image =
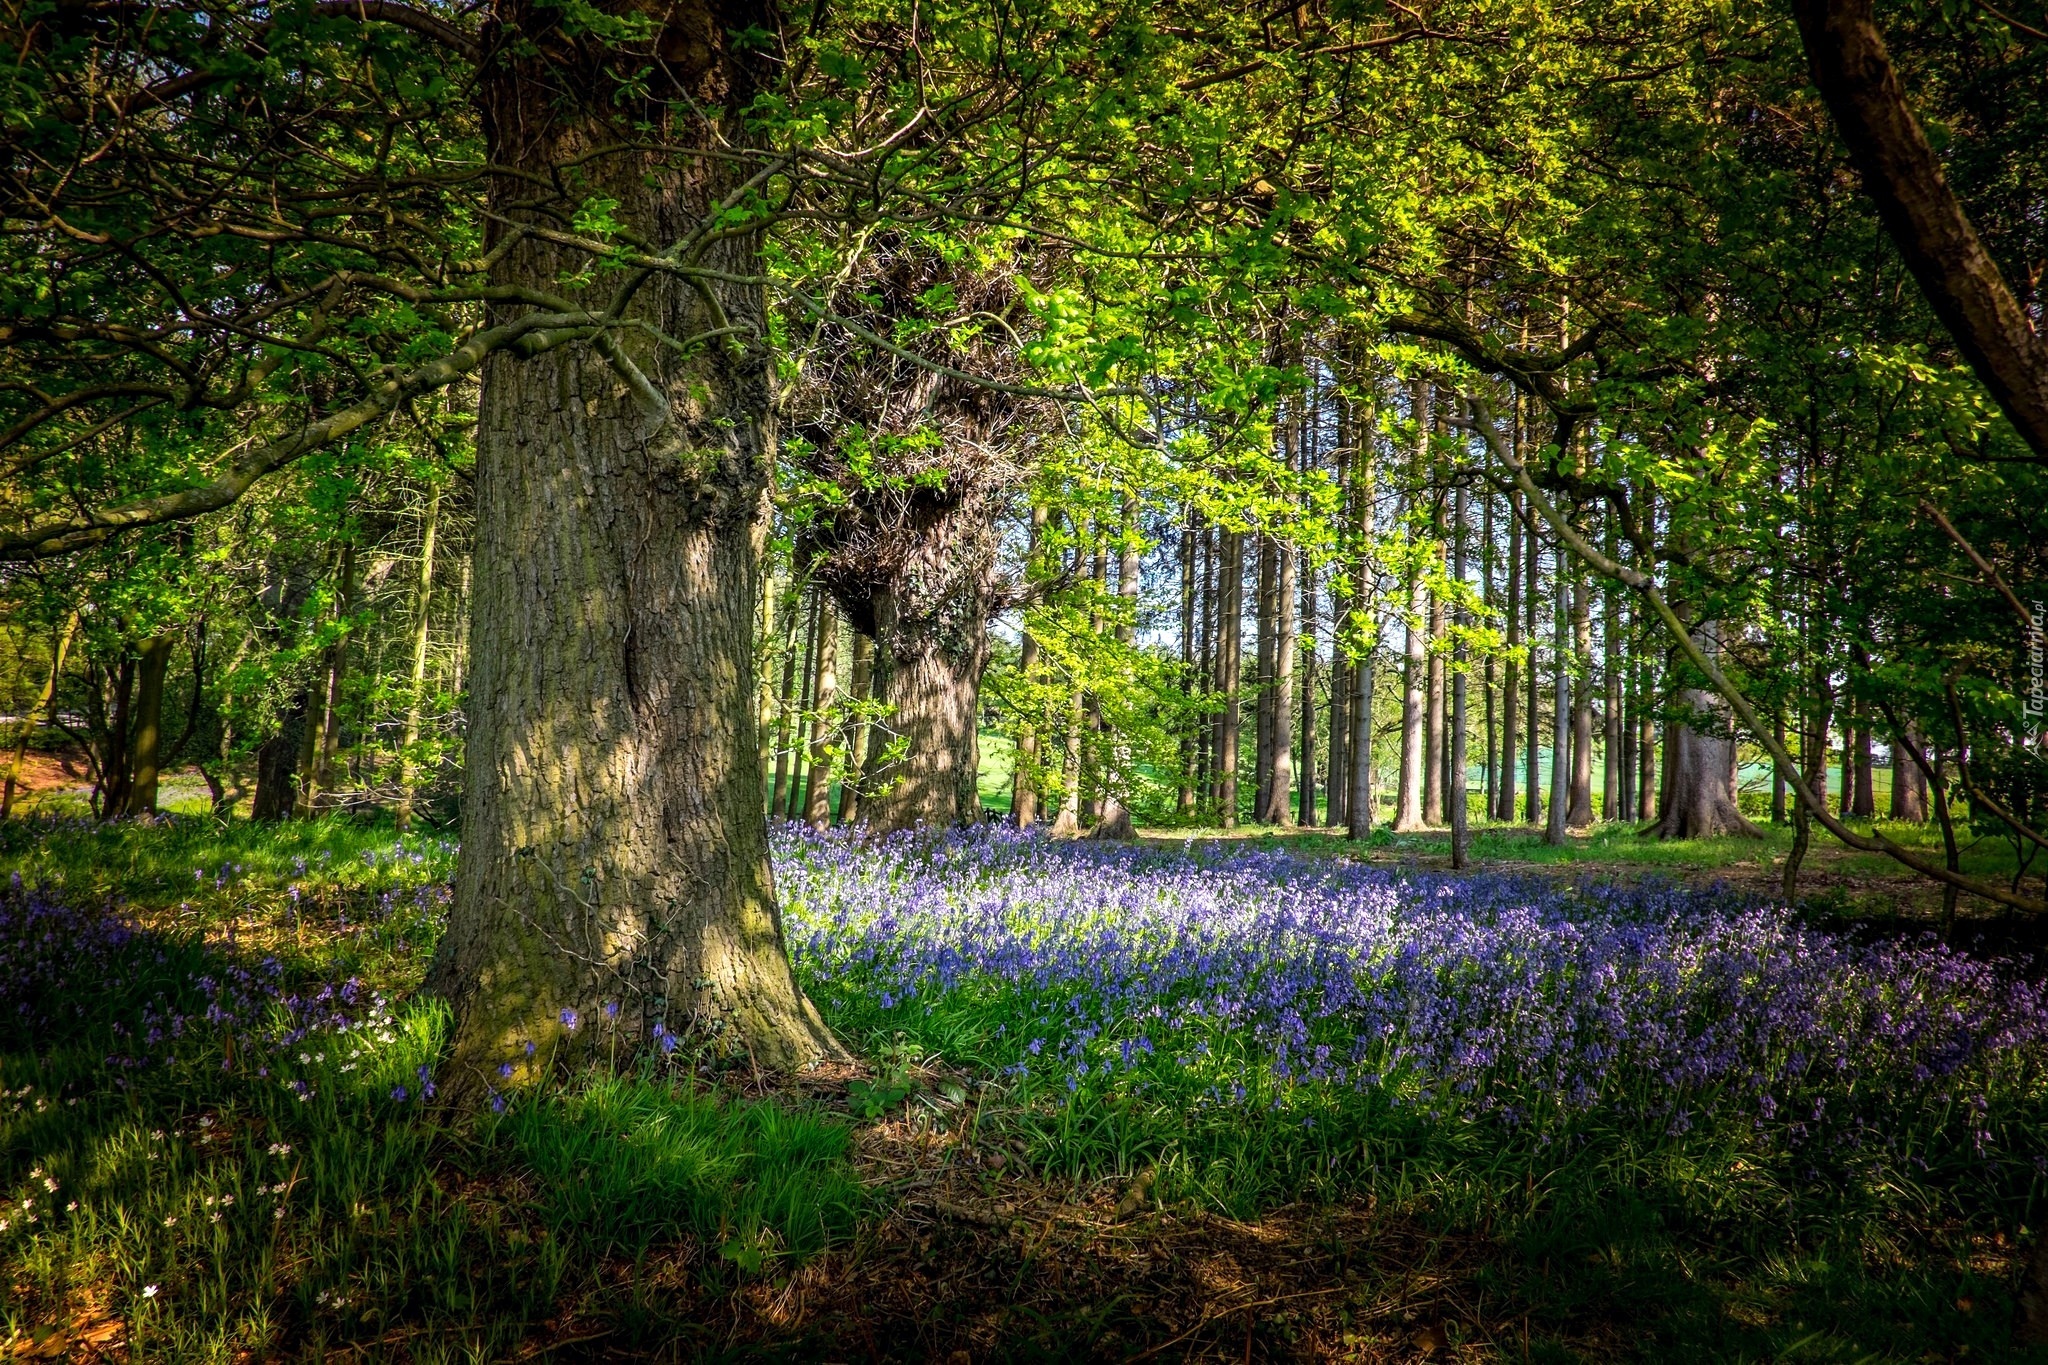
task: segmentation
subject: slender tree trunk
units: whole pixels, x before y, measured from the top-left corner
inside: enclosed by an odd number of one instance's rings
[[[1297,617],[1295,556],[1291,548],[1273,540],[1274,592],[1269,717],[1268,770],[1265,782],[1267,804],[1258,817],[1261,823],[1282,826],[1293,824],[1292,799],[1294,780],[1293,741],[1293,713]]]
[[[1017,755],[1013,776],[1012,821],[1018,829],[1029,829],[1035,824],[1038,816],[1038,767],[1039,737],[1036,727],[1028,719],[1018,726]],[[1019,675],[1029,697],[1037,676],[1039,647],[1036,636],[1029,630],[1028,626],[1021,634]],[[1027,547],[1027,563],[1033,570],[1037,567],[1049,511],[1043,503],[1034,503],[1031,509]]]
[[[1196,536],[1193,514],[1190,509],[1185,514],[1179,542],[1178,561],[1180,600],[1179,635],[1180,657],[1180,684],[1189,694],[1197,690],[1196,613]],[[1184,727],[1178,744],[1179,766],[1176,795],[1176,812],[1184,820],[1192,815],[1196,802],[1197,737],[1194,730]]]
[[[1078,838],[1081,833],[1080,805],[1081,799],[1082,727],[1085,717],[1085,696],[1077,688],[1072,695],[1065,737],[1064,758],[1062,769],[1062,797],[1058,810],[1049,830],[1050,837],[1058,839]]]
[[[1446,658],[1442,650],[1447,625],[1444,604],[1436,593],[1429,595],[1426,716],[1424,769],[1423,820],[1427,826],[1443,826],[1446,818],[1445,790],[1448,776]]]
[[[802,616],[800,596],[793,596],[789,604],[789,629],[785,632],[781,681],[779,686],[774,734],[774,769],[768,808],[770,818],[781,818],[785,807],[785,793],[790,773],[793,715],[800,708],[799,681],[799,643],[797,625]]]
[[[1570,752],[1572,731],[1570,614],[1568,606],[1569,588],[1562,544],[1557,547],[1553,582],[1553,732],[1549,812],[1545,832],[1545,841],[1553,846],[1565,843],[1571,794]]]
[[[259,745],[256,754],[256,785],[252,800],[251,820],[266,823],[281,822],[291,817],[296,805],[296,777],[303,769],[301,754],[304,734],[311,728],[309,716],[313,699],[311,687],[299,691],[290,710],[281,718],[277,731]]]
[[[1572,776],[1571,807],[1568,823],[1573,828],[1590,827],[1596,819],[1592,799],[1592,646],[1590,620],[1590,596],[1584,573],[1575,574],[1571,589],[1574,672],[1572,728]]]
[[[137,698],[130,737],[129,786],[122,814],[132,817],[156,814],[157,807],[165,678],[177,636],[166,632],[146,642],[139,655]]]
[[[803,818],[813,829],[820,830],[830,827],[830,784],[834,765],[831,751],[837,696],[837,651],[840,623],[830,597],[821,594],[814,679],[812,687],[813,705],[808,739],[809,765],[805,788]]]
[[[1254,684],[1255,700],[1255,737],[1253,821],[1269,822],[1273,773],[1275,702],[1276,619],[1275,540],[1263,531],[1255,536],[1257,574],[1255,605],[1256,668]]]
[[[1513,823],[1517,818],[1516,774],[1521,738],[1521,663],[1516,654],[1524,645],[1521,617],[1522,573],[1522,545],[1521,496],[1518,489],[1511,489],[1507,495],[1508,538],[1505,616],[1507,627],[1506,642],[1509,652],[1505,666],[1502,693],[1503,711],[1502,768],[1496,818],[1504,823]]]
[[[624,328],[602,345],[565,345],[527,360],[503,352],[485,362],[477,437],[475,578],[461,854],[449,920],[424,987],[451,1003],[455,1023],[442,1086],[450,1101],[474,1101],[488,1085],[534,1084],[559,1060],[610,1045],[594,1022],[612,1002],[627,1039],[650,1039],[656,1024],[769,1068],[792,1068],[844,1053],[795,984],[771,883],[756,738],[754,622],[773,452],[766,293],[746,280],[762,274],[758,238],[737,233],[705,246],[698,260],[717,277],[690,281],[650,272],[623,312],[665,338],[727,334],[684,352]],[[524,222],[536,190],[573,163],[580,192],[603,196],[617,220],[649,244],[685,241],[752,172],[727,152],[747,145],[752,76],[729,34],[774,20],[765,10],[712,11],[691,0],[659,12],[652,100],[618,91],[613,49],[530,0],[499,5],[486,41],[498,56],[479,77],[489,163],[516,171],[492,183],[495,213]],[[619,277],[599,271],[586,287],[588,256],[535,235],[511,243],[493,264],[497,284],[570,292],[586,307],[610,308]],[[721,156],[676,156],[688,148],[717,148]],[[620,382],[628,363],[645,383]]]
[[[1224,698],[1217,755],[1219,822],[1224,829],[1234,829],[1238,818],[1238,777],[1241,719],[1240,676],[1242,652],[1241,632],[1244,565],[1242,534],[1228,530],[1222,534],[1220,550],[1221,587],[1219,609],[1218,682]]]
[[[1622,819],[1623,711],[1620,658],[1619,608],[1614,589],[1602,588],[1603,619],[1602,624],[1603,757],[1600,820],[1611,822]],[[1619,553],[1615,535],[1610,533],[1610,558]]]
[[[1099,820],[1103,787],[1101,758],[1104,726],[1099,696],[1092,691],[1085,694],[1084,747],[1082,757],[1082,781],[1079,819],[1084,826],[1091,826]],[[1091,559],[1091,579],[1095,590],[1089,623],[1091,632],[1100,632],[1104,624],[1101,608],[1107,599],[1108,556],[1099,519],[1093,521],[1095,545]]]
[[[867,636],[853,630],[851,634],[851,699],[856,706],[843,727],[843,768],[836,822],[843,826],[856,825],[861,819],[861,794],[864,776],[863,755],[867,739],[868,721],[858,708],[870,700],[872,693],[872,644]]]
[[[1301,566],[1300,631],[1300,678],[1298,706],[1301,727],[1299,757],[1299,802],[1298,821],[1304,827],[1314,827],[1318,822],[1316,746],[1317,742],[1315,692],[1317,653],[1316,641],[1317,585],[1314,565],[1304,561]]]
[[[34,709],[23,721],[0,795],[0,820],[11,818],[12,807],[29,745],[36,727],[35,715],[40,712],[48,723],[54,724],[57,715],[56,698],[65,658],[80,621],[79,613],[74,610],[67,616],[65,624],[55,637],[47,681]]]
[[[1463,637],[1454,642],[1451,684],[1448,800],[1451,832],[1451,859],[1453,868],[1462,870],[1466,865],[1469,810],[1467,758],[1468,731],[1467,718],[1467,653]],[[1460,585],[1464,583],[1467,567],[1466,525],[1467,519],[1467,492],[1461,484],[1456,493],[1453,533],[1453,577]]]
[[[820,624],[826,611],[827,594],[820,588],[813,587],[808,611],[805,616],[805,638],[802,667],[797,683],[798,707],[790,732],[789,748],[791,768],[788,794],[778,813],[787,821],[795,821],[803,817],[805,795],[808,789],[806,780],[808,747],[806,743],[806,718],[815,706],[816,661],[821,639]]]
[[[1124,504],[1118,571],[1118,593],[1120,600],[1116,636],[1125,651],[1134,651],[1141,590],[1140,511],[1136,498],[1127,496]],[[1130,747],[1119,736],[1110,747],[1110,768],[1099,820],[1089,837],[1104,840],[1126,840],[1136,837],[1130,811],[1123,798],[1134,776]]]
[[[1544,821],[1544,806],[1540,776],[1541,695],[1538,663],[1539,637],[1538,624],[1540,541],[1532,524],[1525,537],[1526,558],[1524,591],[1526,611],[1525,641],[1529,655],[1526,703],[1527,725],[1525,770],[1527,792],[1525,820],[1534,826]]]
[[[1873,818],[1875,814],[1874,783],[1870,728],[1866,717],[1858,716],[1853,731],[1852,746],[1854,765],[1854,778],[1852,814],[1860,818]]]
[[[1483,818],[1492,819],[1498,808],[1498,770],[1500,737],[1495,706],[1495,658],[1490,650],[1483,662],[1482,688],[1485,738]],[[1480,551],[1481,596],[1490,612],[1498,607],[1494,587],[1494,498],[1491,491],[1481,494],[1483,511]]]
[[[1376,499],[1373,433],[1378,421],[1370,414],[1365,421],[1352,421],[1355,449],[1351,457],[1351,486],[1355,596],[1348,602],[1346,639],[1360,641],[1358,656],[1347,663],[1349,699],[1347,705],[1345,827],[1349,838],[1364,839],[1372,833],[1375,817],[1373,715],[1378,629],[1373,547]]]
[[[442,491],[438,483],[431,486],[423,520],[420,569],[415,587],[412,649],[407,694],[407,713],[400,746],[399,800],[395,814],[397,828],[402,832],[411,827],[416,780],[413,751],[418,742],[430,638],[431,602],[435,548]]]
[[[1218,566],[1218,529],[1206,526],[1198,533],[1197,548],[1200,585],[1198,605],[1198,673],[1202,695],[1213,698],[1219,691],[1217,638],[1219,627],[1217,570]],[[1213,719],[1205,712],[1197,725],[1197,779],[1198,805],[1211,812],[1218,808],[1217,765],[1221,720],[1220,711]]]
[[[96,761],[98,765],[97,802],[94,813],[100,819],[116,819],[125,809],[131,783],[130,755],[131,715],[135,678],[135,661],[124,645],[119,663],[111,675],[101,675],[112,687],[111,700],[104,710],[109,719],[98,730]],[[100,682],[96,677],[94,697],[99,697]]]
[[[1783,771],[1773,764],[1772,824],[1786,824],[1788,790]],[[1786,744],[1786,728],[1782,710],[1775,719],[1776,737],[1781,748]]]
[[[307,813],[311,813],[315,796],[332,786],[333,761],[339,746],[342,690],[345,682],[350,636],[345,632],[330,646],[320,742],[307,791]],[[344,544],[341,555],[340,586],[336,607],[338,618],[345,618],[352,609],[355,585],[355,545],[351,542]]]

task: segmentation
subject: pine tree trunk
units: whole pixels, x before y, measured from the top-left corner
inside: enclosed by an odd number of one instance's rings
[[[431,601],[435,549],[442,490],[438,482],[431,487],[423,521],[420,570],[415,586],[413,636],[407,694],[407,713],[400,746],[399,800],[395,813],[396,826],[402,833],[411,827],[416,782],[412,750],[418,743],[430,635]]]
[[[1227,530],[1221,535],[1218,652],[1218,687],[1224,698],[1218,735],[1217,772],[1219,823],[1224,830],[1236,828],[1239,801],[1238,775],[1241,728],[1240,678],[1242,655],[1241,627],[1244,566],[1242,534]]]
[[[1545,831],[1545,842],[1555,846],[1565,844],[1571,791],[1570,754],[1572,723],[1570,662],[1571,644],[1567,574],[1562,546],[1558,545],[1553,580],[1552,621],[1553,647],[1552,711],[1553,731],[1549,811]]]
[[[814,699],[809,738],[809,769],[805,788],[803,818],[815,830],[828,829],[830,822],[830,784],[834,765],[831,751],[837,698],[837,650],[840,622],[829,598],[821,600],[818,630],[819,638],[812,692]]]
[[[442,1086],[452,1100],[473,1100],[489,1085],[536,1083],[555,1062],[604,1045],[596,1022],[609,1002],[627,1039],[648,1040],[656,1024],[775,1069],[844,1054],[793,979],[771,884],[755,730],[754,627],[772,449],[766,297],[755,285],[650,274],[624,311],[670,337],[698,337],[723,322],[744,331],[683,353],[628,331],[613,345],[637,361],[649,384],[640,398],[596,346],[570,344],[525,360],[503,353],[485,363],[477,438],[475,578],[461,854],[451,915],[424,987],[451,1004],[456,1021]],[[510,219],[566,164],[640,238],[660,245],[684,239],[750,172],[724,156],[681,159],[651,148],[744,147],[748,74],[730,48],[730,30],[771,16],[710,10],[689,1],[663,12],[661,99],[614,103],[613,53],[591,37],[568,37],[553,10],[509,0],[487,38],[497,57],[480,78],[490,162],[519,171],[494,183],[495,210]],[[585,288],[590,307],[609,306],[618,277],[606,270],[577,287],[587,256],[529,236],[497,258],[495,280],[510,287]],[[730,277],[760,274],[758,239],[736,234],[704,249],[703,264]],[[704,109],[730,110],[720,127],[707,123]]]
[[[1120,602],[1115,636],[1126,651],[1134,650],[1141,591],[1141,569],[1139,507],[1135,497],[1127,497],[1124,503],[1117,583]],[[1100,816],[1089,837],[1100,840],[1128,840],[1136,837],[1131,815],[1123,797],[1134,777],[1131,750],[1120,735],[1109,748],[1111,761]]]
[[[1196,535],[1192,514],[1190,510],[1184,516],[1178,552],[1180,603],[1180,686],[1190,695],[1197,689],[1196,616]],[[1176,813],[1184,819],[1192,815],[1196,801],[1197,737],[1193,731],[1184,727],[1178,744],[1179,766],[1176,795]]]
[[[1603,743],[1602,790],[1599,819],[1610,822],[1620,820],[1622,810],[1622,741],[1623,713],[1619,658],[1619,613],[1615,592],[1608,587],[1601,592],[1603,607],[1602,634],[1602,686],[1603,696],[1602,737]],[[1610,534],[1610,558],[1619,553]]]
[[[1296,565],[1293,550],[1277,541],[1271,541],[1274,570],[1272,646],[1272,673],[1270,683],[1268,769],[1265,780],[1266,804],[1258,817],[1261,823],[1287,827],[1293,823],[1292,799],[1294,780],[1293,744],[1296,635]]]
[[[1253,821],[1269,822],[1274,748],[1273,737],[1275,714],[1274,678],[1276,654],[1275,567],[1275,542],[1271,536],[1262,532],[1255,535],[1257,573],[1255,607],[1256,667],[1254,683],[1255,703],[1255,736]]]
[[[1567,824],[1573,828],[1587,828],[1596,820],[1592,799],[1592,647],[1590,617],[1590,596],[1584,573],[1576,573],[1571,589],[1574,675],[1573,683],[1571,807]]]
[[[867,738],[868,722],[857,709],[847,719],[842,732],[843,769],[836,823],[842,826],[856,825],[862,817],[861,798],[864,774],[863,756]],[[856,709],[871,698],[873,676],[872,643],[865,635],[853,630],[850,634],[852,653],[849,696]]]
[[[1540,773],[1541,691],[1537,662],[1539,646],[1538,624],[1540,540],[1532,525],[1525,537],[1526,560],[1524,590],[1526,617],[1524,638],[1528,653],[1526,712],[1527,722],[1525,773],[1527,791],[1525,819],[1531,825],[1541,824],[1545,818]]]
[[[1859,716],[1853,730],[1852,746],[1854,765],[1854,779],[1852,813],[1856,817],[1868,819],[1875,816],[1874,783],[1870,727],[1866,718]]]
[[[789,747],[791,768],[787,798],[776,813],[787,822],[802,819],[807,788],[807,717],[815,705],[816,658],[820,643],[820,622],[826,609],[827,594],[814,586],[808,611],[805,615],[805,630],[803,660],[797,683],[797,707],[791,728]]]
[[[1503,722],[1502,733],[1502,769],[1495,818],[1506,824],[1517,819],[1516,775],[1521,739],[1521,663],[1515,654],[1524,644],[1521,619],[1522,571],[1522,544],[1521,495],[1518,488],[1508,491],[1508,522],[1507,581],[1505,611],[1508,653],[1502,687]]]
[[[1318,805],[1316,751],[1317,740],[1315,694],[1317,654],[1317,586],[1314,565],[1304,561],[1301,568],[1300,635],[1300,678],[1298,706],[1301,727],[1299,757],[1299,798],[1298,821],[1305,828],[1318,824]]]
[[[1467,756],[1468,737],[1466,647],[1461,637],[1454,644],[1451,679],[1448,792],[1452,868],[1462,870],[1466,865],[1467,824],[1469,816]],[[1466,541],[1467,493],[1461,484],[1456,493],[1453,531],[1453,577],[1460,585],[1464,583],[1467,567]]]
[[[156,814],[157,807],[165,677],[177,637],[167,632],[148,641],[140,651],[136,703],[130,739],[129,786],[122,813],[131,817]]]
[[[1038,818],[1037,768],[1040,741],[1036,726],[1028,718],[1018,725],[1012,792],[1012,821],[1018,829],[1029,830]],[[1037,674],[1039,646],[1027,623],[1021,634],[1019,676],[1028,696]],[[1037,566],[1049,510],[1043,503],[1034,503],[1031,509],[1026,555],[1028,565],[1034,570]]]

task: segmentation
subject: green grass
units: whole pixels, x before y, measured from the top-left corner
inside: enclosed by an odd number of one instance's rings
[[[405,891],[439,887],[451,867],[446,851],[372,827],[325,819],[274,830],[207,822],[107,829],[15,826],[0,837],[0,875],[19,869],[70,895],[125,894],[162,924],[129,943],[106,980],[72,983],[31,1020],[0,1021],[0,1191],[12,1207],[0,1236],[0,1345],[78,1319],[126,1318],[132,1359],[165,1361],[324,1357],[343,1346],[380,1353],[401,1338],[412,1361],[465,1360],[505,1356],[568,1305],[585,1305],[664,1336],[686,1328],[687,1299],[615,1273],[659,1249],[685,1252],[693,1280],[711,1288],[782,1272],[851,1232],[866,1198],[850,1172],[848,1125],[817,1110],[737,1100],[652,1068],[576,1081],[477,1124],[449,1130],[420,1099],[420,1069],[439,1059],[446,1017],[432,1001],[371,1007],[365,1028],[318,1032],[281,1048],[232,1047],[199,1017],[207,998],[193,983],[277,954],[286,981],[309,989],[357,970],[397,988],[415,981],[431,942],[430,918]],[[193,1016],[185,1036],[140,1069],[108,1066],[108,1055],[132,1051],[151,1014]],[[342,918],[389,895],[407,934],[342,928]]]
[[[886,1211],[857,1179],[848,1120],[808,1106],[745,1100],[651,1066],[585,1077],[485,1122],[447,1129],[417,1102],[418,1068],[437,1057],[446,1023],[436,1006],[402,1002],[429,950],[451,852],[436,836],[397,837],[388,826],[329,819],[270,828],[192,820],[151,827],[43,824],[0,827],[0,868],[89,900],[123,897],[149,925],[122,972],[31,1025],[0,1019],[0,1195],[37,1213],[0,1234],[0,1346],[62,1323],[118,1316],[130,1325],[129,1357],[156,1362],[357,1355],[429,1362],[507,1358],[579,1320],[603,1324],[608,1348],[706,1354],[704,1297],[784,1275]],[[830,1021],[882,1063],[934,1057],[988,1082],[962,1120],[987,1141],[1017,1139],[1039,1179],[1087,1181],[1155,1168],[1166,1200],[1248,1219],[1291,1201],[1359,1201],[1492,1249],[1476,1280],[1485,1312],[1526,1327],[1531,1359],[1561,1360],[1612,1327],[1611,1354],[1656,1361],[2030,1359],[2006,1345],[2011,1274],[1992,1237],[2019,1227],[1945,1177],[1908,1189],[1867,1187],[1760,1160],[1745,1132],[1699,1128],[1681,1138],[1591,1118],[1564,1144],[1516,1137],[1482,1125],[1434,1124],[1369,1092],[1291,1100],[1272,1113],[1204,1104],[1199,1086],[1227,1076],[1272,1086],[1250,1041],[1217,1031],[1207,1072],[1067,1103],[1009,1087],[982,1041],[1023,1019],[1020,1000],[961,992],[923,1014],[842,1002]],[[197,1009],[193,978],[269,955],[306,986],[356,972],[397,1001],[366,1032],[299,1043],[268,1059],[223,1056],[219,1032],[195,1027],[166,1066],[124,1071],[106,1064],[146,1008]],[[1663,845],[1611,827],[1555,851],[1515,829],[1478,828],[1475,855],[1572,867],[1710,870],[1782,851],[1786,837]],[[1380,835],[1373,856],[1437,856],[1443,837]],[[1250,835],[1335,854],[1352,846],[1322,834]]]

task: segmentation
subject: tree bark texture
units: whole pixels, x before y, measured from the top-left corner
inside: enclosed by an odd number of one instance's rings
[[[451,1003],[456,1022],[443,1085],[451,1100],[476,1097],[486,1085],[533,1084],[556,1061],[596,1048],[605,1005],[619,1005],[618,1028],[645,1040],[657,1025],[775,1069],[844,1054],[794,980],[771,884],[755,728],[753,621],[764,537],[763,498],[772,460],[766,303],[759,287],[714,280],[691,284],[656,272],[632,295],[624,314],[679,339],[731,326],[741,330],[685,354],[629,332],[608,345],[567,345],[527,360],[500,353],[485,366],[477,442],[475,571],[462,847],[449,923],[424,986]],[[614,89],[615,50],[560,28],[555,11],[517,0],[498,9],[480,88],[490,162],[520,171],[493,184],[494,211],[518,223],[535,190],[568,164],[640,238],[662,245],[686,240],[747,172],[720,156],[679,161],[648,147],[742,146],[750,76],[729,35],[771,17],[757,5],[714,6],[691,0],[664,11],[657,37],[665,99],[644,104]],[[588,257],[530,235],[510,246],[494,267],[498,284],[551,291],[572,288]],[[704,248],[703,264],[734,277],[760,274],[758,240],[742,234]],[[587,302],[608,307],[613,284],[599,271]],[[647,388],[636,387],[618,355],[636,361]],[[731,111],[714,127],[701,110]]]
[[[168,665],[178,637],[167,632],[146,642],[139,654],[137,697],[130,739],[129,786],[123,814],[130,816],[155,815],[157,808],[165,681]]]

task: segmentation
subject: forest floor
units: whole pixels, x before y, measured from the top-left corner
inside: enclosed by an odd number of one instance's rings
[[[1745,1157],[1734,1158],[1726,1208],[1702,1148],[1624,1145],[1541,1166],[1470,1144],[1399,1179],[1406,1196],[1267,1182],[1256,1200],[1221,1201],[1153,1177],[1136,1114],[1114,1098],[1062,1118],[1085,1132],[1050,1138],[998,1074],[886,1043],[887,1031],[834,1017],[871,1055],[860,1069],[782,1082],[731,1069],[629,1075],[474,1129],[445,1127],[433,1109],[393,1102],[436,1046],[430,1022],[401,1003],[420,970],[453,862],[446,840],[333,817],[270,830],[191,819],[153,828],[21,823],[0,830],[0,868],[45,889],[43,947],[25,940],[22,894],[0,912],[0,1358],[31,1360],[941,1360],[1470,1361],[1493,1360],[2048,1360],[2008,1346],[2022,1229],[1926,1187],[1897,1200],[1832,1203],[1787,1190],[1745,1206]],[[294,1042],[258,1069],[254,1047],[209,1032],[190,982],[216,982],[267,958],[282,963],[270,1017],[346,977],[399,1002],[372,1016],[395,1038],[360,1083],[328,1068],[311,1104],[279,1088]],[[1526,831],[1486,827],[1474,845],[1481,866],[1613,882],[1662,877],[1773,890],[1789,832],[1684,849],[1607,827],[1552,850]],[[1813,918],[1838,922],[1872,910],[1925,927],[1923,897],[1897,872],[1817,843],[1802,879]],[[1364,849],[1322,834],[1148,830],[1157,846],[1263,844],[1307,856],[1425,869],[1447,858],[1442,836],[1378,836]],[[134,1020],[180,1020],[154,1060],[134,1039]],[[104,967],[92,945],[145,964],[144,981]],[[96,906],[126,929],[95,930]]]

